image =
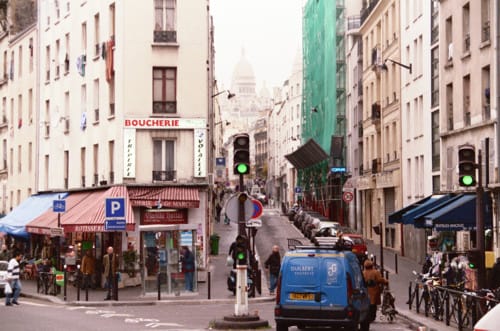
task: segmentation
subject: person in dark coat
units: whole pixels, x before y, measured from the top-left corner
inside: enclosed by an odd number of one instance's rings
[[[269,255],[264,264],[266,269],[269,270],[269,276],[270,282],[269,291],[271,295],[274,295],[274,292],[276,288],[278,278],[281,265],[281,257],[279,251],[279,246],[275,245],[274,245],[272,249],[272,253]]]
[[[493,267],[492,273],[493,275],[492,284],[492,288],[495,289],[499,288],[500,286],[500,257],[498,257]]]
[[[191,251],[187,246],[181,246],[181,255],[182,271],[185,277],[185,290],[193,293],[194,285],[195,258],[194,255]]]
[[[381,274],[378,270],[374,268],[373,262],[370,260],[366,260],[364,263],[364,267],[363,276],[368,290],[368,294],[370,299],[370,321],[374,321],[376,317],[377,305],[381,305],[381,294],[380,285],[388,284],[388,282]]]

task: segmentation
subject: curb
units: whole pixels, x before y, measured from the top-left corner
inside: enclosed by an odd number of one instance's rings
[[[105,306],[136,306],[159,305],[189,305],[212,304],[234,304],[236,299],[193,299],[161,300],[137,300],[115,301],[65,301],[57,297],[47,295],[43,295],[28,293],[21,293],[22,297],[32,298],[57,304],[73,306],[83,306],[81,305],[98,307]],[[248,299],[249,303],[273,302],[276,298],[273,296],[267,296],[269,297],[250,298]]]

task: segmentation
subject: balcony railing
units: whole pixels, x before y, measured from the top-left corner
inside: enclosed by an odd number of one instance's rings
[[[359,29],[359,28],[361,24],[361,19],[359,15],[354,15],[356,16],[351,16],[347,18],[348,22],[348,30]]]
[[[154,42],[159,42],[157,43],[166,42],[176,42],[176,31],[169,31],[157,30],[159,31],[154,31]]]
[[[370,14],[374,9],[379,1],[380,0],[371,0],[368,5],[361,10],[361,26]]]
[[[168,113],[176,113],[176,101],[155,101],[157,102],[153,102],[153,113],[155,114]]]
[[[483,23],[482,30],[482,42],[489,41],[490,39],[490,23],[491,22],[487,21]]]
[[[161,171],[153,170],[152,174],[153,180],[154,181],[172,181],[176,179],[176,172],[175,170],[171,170]]]

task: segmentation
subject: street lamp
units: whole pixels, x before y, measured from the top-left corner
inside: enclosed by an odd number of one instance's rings
[[[226,92],[228,93],[228,94],[227,98],[230,99],[236,96],[235,95],[235,94],[230,92],[229,90],[224,90],[222,91],[217,93],[213,95],[212,96],[213,99],[215,97]]]
[[[409,70],[409,73],[412,74],[412,64],[406,65],[391,59],[387,58],[386,58],[381,66],[381,67],[383,70],[387,70],[388,69],[386,63],[388,61],[389,61],[402,67]]]
[[[223,121],[225,120],[214,123],[214,126],[216,126],[220,124],[225,123],[226,127],[227,126],[231,124],[228,120]]]

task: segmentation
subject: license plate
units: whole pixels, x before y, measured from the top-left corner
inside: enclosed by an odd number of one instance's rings
[[[314,298],[314,294],[312,293],[290,293],[290,299],[293,300],[297,300],[312,301]]]

